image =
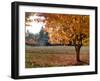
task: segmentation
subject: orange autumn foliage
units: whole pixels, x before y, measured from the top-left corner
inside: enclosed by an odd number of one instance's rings
[[[58,14],[43,14],[43,17],[44,15],[46,19],[45,20],[45,24],[46,22],[45,27],[45,31],[49,33],[49,42],[53,44],[68,44],[70,43],[74,45],[74,44],[78,44],[81,43],[82,45],[86,45],[84,42],[84,41],[87,43],[88,46],[89,40],[89,16],[87,15],[74,15]],[[87,42],[85,41],[86,40],[87,40]]]

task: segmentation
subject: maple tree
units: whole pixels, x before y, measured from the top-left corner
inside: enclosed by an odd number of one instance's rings
[[[37,13],[37,16],[41,17],[41,16],[45,17],[45,20],[41,21],[45,23],[45,29],[44,27],[45,32],[48,32],[49,38],[49,43],[54,44],[60,44],[67,45],[69,44],[74,46],[75,47],[76,55],[76,60],[79,61],[80,61],[80,51],[81,47],[85,45],[89,45],[89,15],[79,15],[63,14],[55,14],[41,13]],[[39,22],[39,19],[37,19],[35,20]]]
[[[72,43],[70,44],[74,46],[75,46],[76,54],[76,60],[79,61],[80,61],[80,50],[83,44],[84,45],[86,41],[88,45],[89,41],[89,16],[85,15],[73,15],[57,14],[44,14],[44,15],[46,19],[45,24],[46,22],[45,29],[49,34],[50,39],[49,41],[53,44],[58,43],[67,45],[66,44]]]

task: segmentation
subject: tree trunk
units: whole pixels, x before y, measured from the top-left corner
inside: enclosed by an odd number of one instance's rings
[[[79,62],[80,62],[80,50],[81,46],[75,46],[76,54],[76,61]]]

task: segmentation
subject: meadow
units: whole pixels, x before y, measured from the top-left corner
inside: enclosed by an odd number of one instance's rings
[[[76,58],[76,54],[74,46],[26,46],[25,49],[26,54],[25,55],[25,66],[26,68],[30,68],[45,67],[57,67],[61,66],[59,67],[64,66],[74,66],[85,65],[89,65],[89,48],[90,47],[86,46],[81,47],[80,53],[80,57],[81,61],[80,63],[77,63]]]

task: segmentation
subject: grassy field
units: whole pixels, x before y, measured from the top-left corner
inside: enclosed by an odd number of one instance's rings
[[[89,47],[82,47],[80,53],[80,58],[82,62],[78,63],[77,64],[76,60],[75,56],[76,58],[75,49],[73,46],[26,46],[26,50],[25,61],[25,67],[27,68],[42,67],[46,67],[61,66],[68,66],[83,65],[89,65]]]

